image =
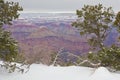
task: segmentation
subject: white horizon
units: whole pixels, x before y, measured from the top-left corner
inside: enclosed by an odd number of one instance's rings
[[[18,13],[76,13],[76,11],[21,11]]]

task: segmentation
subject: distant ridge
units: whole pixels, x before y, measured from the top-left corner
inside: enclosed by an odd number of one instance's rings
[[[42,56],[42,62],[48,64],[50,63],[51,54],[56,53],[62,48],[64,48],[64,51],[62,52],[70,52],[77,55],[81,55],[85,54],[89,51],[90,47],[87,42],[87,40],[85,36],[80,36],[79,31],[75,28],[71,26],[72,23],[75,19],[76,21],[76,15],[72,13],[22,13],[22,15],[23,19],[19,19],[14,21],[12,26],[11,27],[5,26],[5,30],[6,29],[12,32],[12,36],[19,42],[19,48],[22,53],[24,53],[27,58],[32,60],[35,61],[37,56],[38,58],[36,59],[41,59]],[[116,41],[118,34],[113,30],[108,37],[105,43],[107,45],[111,45],[112,42],[116,43]]]
[[[77,12],[75,11],[23,11],[19,13],[71,13],[75,14]]]

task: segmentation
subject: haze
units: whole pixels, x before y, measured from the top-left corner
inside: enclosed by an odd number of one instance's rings
[[[22,12],[75,12],[77,8],[78,9],[82,8],[85,3],[86,5],[88,4],[92,5],[90,4],[96,4],[100,3],[107,7],[111,7],[109,6],[113,7],[113,9],[116,13],[116,11],[120,11],[120,6],[119,8],[120,2],[120,0],[9,0],[7,1],[12,1],[19,2],[22,7],[24,8],[24,11]]]

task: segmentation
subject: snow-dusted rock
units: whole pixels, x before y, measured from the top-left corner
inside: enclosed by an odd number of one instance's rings
[[[107,68],[103,67],[99,67],[99,68],[95,70],[95,72],[91,75],[89,80],[118,80],[114,77],[116,76],[111,75],[113,74],[109,72]]]

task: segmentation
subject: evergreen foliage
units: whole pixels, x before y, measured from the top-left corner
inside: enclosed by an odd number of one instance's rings
[[[72,25],[77,28],[80,32],[81,35],[86,35],[91,36],[88,39],[88,43],[89,43],[91,47],[95,49],[95,52],[94,50],[89,52],[87,57],[89,61],[90,61],[94,63],[100,63],[100,66],[109,67],[113,69],[120,70],[120,48],[115,44],[111,45],[111,47],[106,46],[104,43],[104,42],[114,26],[110,26],[113,24],[114,16],[115,16],[113,11],[111,7],[107,8],[102,6],[102,4],[97,4],[99,5],[86,5],[80,10],[78,10],[76,11],[78,18]],[[119,12],[116,17],[115,22],[114,20],[114,25],[116,25],[119,32],[120,30],[120,12]]]
[[[13,65],[10,63],[16,61],[17,56],[19,55],[18,50],[17,42],[11,37],[11,33],[8,31],[4,30],[3,26],[6,25],[12,25],[12,20],[17,19],[19,16],[18,10],[19,11],[23,10],[21,9],[23,8],[19,6],[19,3],[15,2],[10,1],[12,2],[10,2],[2,0],[0,0],[0,60],[4,61],[2,62],[4,63],[0,65],[3,66],[7,68],[7,70],[9,66],[10,70],[9,68],[10,72],[11,70],[14,71],[16,66],[15,65],[14,63]],[[10,67],[13,66],[14,64],[14,68],[12,67],[11,69]]]
[[[112,69],[119,70],[120,70],[120,48],[114,45],[113,44],[110,48],[106,47],[102,49],[104,50],[100,50],[96,53],[88,53],[88,59],[93,62],[96,63],[101,63],[100,67],[101,66],[108,67]]]
[[[104,46],[103,42],[104,44],[104,41],[111,30],[111,27],[108,25],[112,24],[114,16],[114,13],[111,7],[107,8],[102,6],[102,4],[99,4],[94,6],[90,5],[84,5],[84,6],[81,10],[77,10],[76,13],[78,17],[78,19],[74,22],[73,22],[72,26],[78,27],[77,28],[80,32],[81,35],[88,35],[90,36],[91,34],[91,38],[88,39],[89,44],[93,47],[98,47],[102,48]]]
[[[115,19],[114,24],[117,28],[117,29],[120,33],[120,12],[118,12]]]

